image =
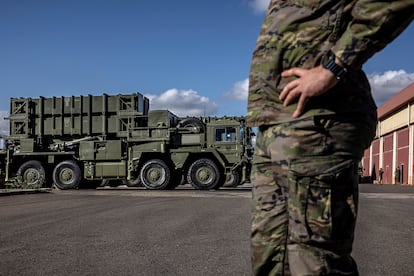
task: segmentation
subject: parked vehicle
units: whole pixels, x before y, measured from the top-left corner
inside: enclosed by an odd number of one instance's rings
[[[0,173],[4,181],[18,186],[33,187],[49,187],[53,185],[60,189],[76,189],[84,181],[91,181],[113,185],[144,186],[149,189],[171,189],[183,183],[189,183],[196,189],[215,189],[222,186],[234,187],[249,181],[251,163],[253,130],[245,125],[245,117],[192,117],[180,118],[168,110],[149,110],[149,99],[139,93],[130,94],[106,95],[94,96],[90,95],[65,97],[10,98],[10,136],[4,139],[4,149],[0,151]]]

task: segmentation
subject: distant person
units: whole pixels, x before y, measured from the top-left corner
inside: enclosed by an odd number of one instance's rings
[[[399,166],[397,166],[397,167],[394,174],[395,180],[394,179],[394,184],[400,184],[401,180],[400,182],[401,178],[401,170]]]
[[[379,171],[379,184],[383,184],[383,174],[384,172],[382,168],[380,168]]]
[[[250,72],[248,106],[248,125],[259,127],[252,170],[253,195],[252,234],[251,238],[253,271],[255,275],[358,275],[357,264],[351,256],[357,212],[358,186],[358,162],[374,137],[377,119],[376,108],[367,78],[361,68],[370,57],[382,49],[395,38],[410,24],[414,16],[414,1],[332,0],[309,1],[297,0],[271,0],[253,55]]]

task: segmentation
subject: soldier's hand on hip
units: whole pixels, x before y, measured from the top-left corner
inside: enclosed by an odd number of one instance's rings
[[[310,69],[292,68],[283,72],[282,73],[282,77],[289,77],[296,76],[297,78],[286,85],[278,98],[283,101],[285,107],[297,101],[298,103],[297,107],[293,114],[294,119],[295,118],[299,117],[302,113],[308,100],[312,97],[318,96],[323,94],[338,83],[339,80],[336,77],[332,72],[320,66]]]

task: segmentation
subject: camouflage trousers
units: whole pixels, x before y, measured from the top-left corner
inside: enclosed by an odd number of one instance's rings
[[[258,275],[358,275],[357,266],[351,255],[358,204],[358,164],[365,148],[369,146],[375,133],[376,116],[336,115],[323,115],[259,128],[252,168],[253,197],[252,204],[252,232],[251,243],[253,274]]]

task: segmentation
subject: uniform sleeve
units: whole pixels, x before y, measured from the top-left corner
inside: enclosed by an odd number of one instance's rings
[[[393,40],[410,24],[414,17],[414,0],[383,1],[361,0],[356,2],[350,13],[352,18],[347,26],[345,31],[334,46],[332,50],[339,59],[350,68],[360,68],[369,58],[382,49]]]

